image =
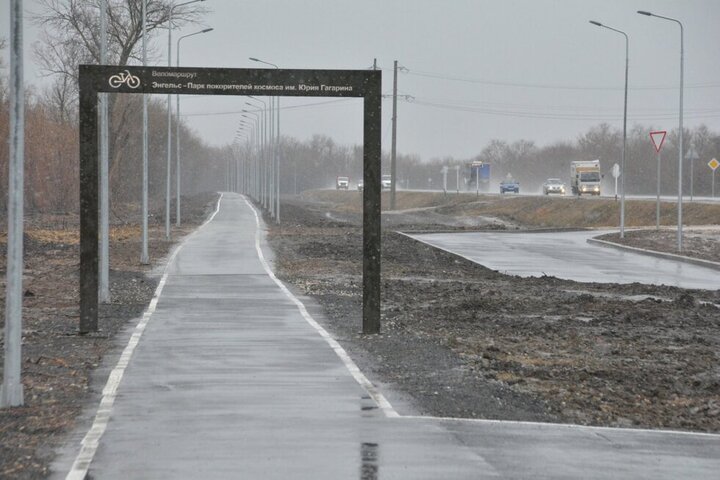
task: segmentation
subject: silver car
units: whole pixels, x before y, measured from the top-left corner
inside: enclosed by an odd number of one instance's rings
[[[566,186],[560,179],[556,178],[548,178],[543,185],[543,194],[546,195],[553,194],[557,194],[564,195],[566,192]]]

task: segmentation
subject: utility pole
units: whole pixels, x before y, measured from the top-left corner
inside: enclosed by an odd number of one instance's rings
[[[10,87],[9,154],[8,217],[5,320],[4,337],[4,358],[3,381],[0,391],[0,407],[20,406],[24,403],[23,386],[21,380],[22,308],[23,242],[24,227],[23,223],[24,197],[24,107],[23,58],[22,0],[10,0]]]
[[[394,62],[393,89],[393,101],[392,124],[392,135],[391,158],[391,211],[396,209],[396,150],[397,132],[397,84],[398,62],[396,59]]]

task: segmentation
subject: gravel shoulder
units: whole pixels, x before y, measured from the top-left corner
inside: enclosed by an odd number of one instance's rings
[[[382,334],[373,337],[359,334],[361,322],[361,231],[351,212],[328,201],[293,200],[283,203],[284,226],[270,226],[268,239],[273,250],[279,277],[322,305],[327,327],[373,379],[401,392],[421,414],[457,417],[549,421],[609,426],[638,427],[720,432],[720,307],[720,291],[695,291],[663,286],[580,283],[550,277],[526,278],[506,276],[393,232],[396,225],[404,224],[399,212],[382,236]],[[447,228],[450,221],[437,222],[435,208],[425,224],[420,226],[418,209],[412,211],[412,225],[426,230]],[[503,223],[488,218],[488,229]]]
[[[79,307],[79,246],[78,217],[74,215],[45,215],[26,218],[23,321],[22,338],[22,375],[26,406],[0,410],[0,479],[28,479],[45,478],[56,447],[73,427],[91,395],[91,378],[104,356],[116,346],[114,340],[131,320],[140,316],[150,302],[158,281],[151,271],[168,255],[175,242],[165,240],[162,214],[151,215],[149,229],[149,253],[154,265],[140,265],[140,232],[133,210],[116,206],[111,232],[110,286],[112,302],[99,307],[99,332],[87,335],[78,335]],[[177,240],[194,230],[215,206],[216,193],[183,198],[183,226],[173,229],[173,238]],[[2,274],[0,282],[4,290],[5,276],[6,235],[0,237]],[[0,334],[0,363],[4,353]],[[4,309],[4,295],[0,302]]]

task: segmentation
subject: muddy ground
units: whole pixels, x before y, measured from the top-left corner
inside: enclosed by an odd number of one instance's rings
[[[45,478],[54,448],[66,432],[73,428],[76,417],[88,400],[90,376],[108,350],[114,346],[113,337],[133,319],[141,315],[152,297],[158,280],[149,275],[154,267],[140,264],[140,232],[136,209],[117,205],[113,209],[110,246],[111,258],[110,283],[112,303],[99,306],[99,332],[82,336],[77,334],[79,317],[78,298],[79,236],[77,215],[31,215],[26,218],[23,322],[22,339],[22,377],[26,406],[0,410],[0,479],[26,479]],[[215,193],[183,198],[183,226],[173,228],[173,238],[177,239],[193,230],[206,216],[215,203]],[[149,230],[149,252],[151,260],[155,265],[167,255],[173,243],[165,240],[163,209],[151,210]],[[1,288],[5,287],[6,234],[2,234],[0,241]],[[0,335],[0,363],[2,363],[4,335]],[[4,311],[4,295],[0,306]]]
[[[269,236],[280,277],[299,292],[316,300],[324,310],[326,326],[372,378],[404,394],[420,414],[494,419],[550,421],[609,426],[661,428],[720,433],[720,291],[694,291],[662,286],[586,284],[549,277],[521,278],[501,274],[395,233],[395,229],[438,230],[477,228],[525,228],[518,215],[494,217],[486,212],[508,210],[506,199],[484,201],[483,212],[472,216],[463,202],[442,206],[442,199],[427,205],[417,199],[408,212],[396,211],[384,216],[382,263],[382,335],[359,335],[361,323],[361,235],[358,212],[349,198],[325,193],[282,204],[284,226],[270,227]],[[556,226],[563,221],[550,214],[530,226]],[[548,205],[545,210],[563,212],[565,208]],[[720,244],[715,238],[712,250],[720,253]]]
[[[361,236],[357,197],[330,198],[336,193],[317,192],[302,200],[283,202],[283,228],[270,228],[269,237],[282,278],[319,302],[325,313],[326,325],[370,376],[405,394],[414,409],[424,414],[466,417],[531,420],[720,431],[719,308],[720,292],[686,291],[669,287],[583,284],[551,278],[525,279],[506,276],[394,233],[398,230],[520,229],[528,227],[563,227],[577,222],[576,213],[550,199],[463,197],[419,194],[399,197],[399,209],[384,214],[382,335],[361,336]],[[78,239],[76,215],[40,216],[27,218],[23,351],[24,407],[0,410],[0,479],[44,479],[55,447],[87,401],[90,375],[114,343],[113,336],[144,311],[157,285],[150,266],[139,265],[140,243],[135,209],[115,206],[111,242],[111,287],[114,302],[101,307],[98,334],[78,336]],[[208,214],[217,196],[211,194],[185,199],[183,228],[174,230],[174,239],[191,230]],[[614,203],[591,200],[578,204],[590,226],[604,225],[617,214]],[[155,263],[168,253],[171,244],[164,240],[161,208],[150,219],[150,257]],[[717,216],[715,210],[696,208],[692,221],[699,224]],[[711,242],[703,255],[719,255],[719,244]],[[5,239],[0,235],[0,265],[4,266]]]

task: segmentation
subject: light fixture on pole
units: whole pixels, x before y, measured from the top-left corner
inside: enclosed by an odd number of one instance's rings
[[[627,108],[628,86],[629,54],[629,42],[628,35],[624,32],[596,21],[590,20],[590,23],[599,27],[616,32],[624,36],[625,40],[625,77],[624,98],[623,121],[623,143],[620,176],[621,195],[620,216],[620,238],[624,238],[625,222],[625,188],[626,166],[627,123]]]
[[[176,95],[176,224],[178,227],[181,223],[181,210],[180,206],[181,188],[181,171],[180,167],[181,163],[180,150],[180,95]],[[176,67],[180,67],[180,43],[182,39],[200,34],[207,33],[214,30],[213,28],[206,28],[206,29],[182,36],[177,40],[176,47]]]
[[[170,239],[170,209],[171,187],[172,137],[172,129],[171,120],[172,116],[171,107],[171,94],[168,92],[167,99],[167,149],[166,182],[166,199],[165,222],[165,231],[166,239]],[[180,4],[170,5],[168,15],[168,56],[167,61],[168,67],[172,67],[171,60],[172,35],[174,12],[175,8],[194,3],[205,1],[206,0],[191,0]]]
[[[683,126],[683,101],[684,79],[684,28],[682,23],[678,20],[674,18],[657,15],[647,11],[637,11],[637,13],[646,16],[653,17],[677,23],[680,28],[680,83],[679,106],[679,137],[678,160],[678,217],[677,244],[678,253],[682,251],[683,242],[682,221],[682,186],[683,178],[682,174],[683,154],[683,139],[684,135]]]

